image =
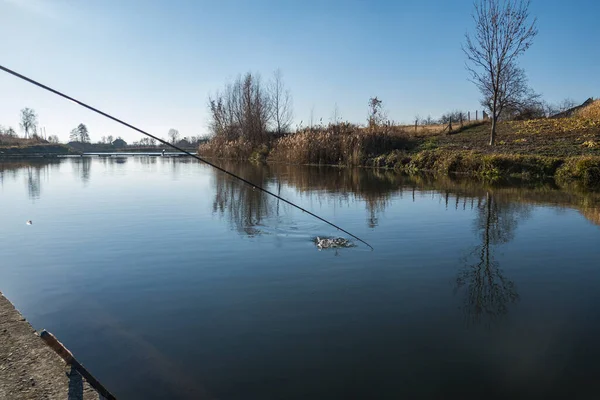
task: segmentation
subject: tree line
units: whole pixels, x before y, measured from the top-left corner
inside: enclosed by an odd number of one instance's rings
[[[474,31],[466,34],[462,49],[466,58],[466,66],[471,80],[481,93],[481,105],[485,107],[491,120],[490,145],[494,145],[498,120],[508,119],[528,119],[546,117],[572,107],[574,102],[566,100],[557,105],[551,105],[541,100],[541,96],[530,89],[524,69],[518,63],[519,58],[531,47],[538,32],[536,18],[530,18],[530,0],[476,0],[473,13]],[[210,115],[209,128],[213,137],[227,141],[241,139],[255,145],[267,142],[272,138],[289,132],[293,121],[293,103],[291,94],[284,84],[282,72],[278,69],[267,82],[263,81],[259,74],[249,73],[237,77],[222,90],[209,97],[208,104]],[[370,128],[390,123],[381,101],[378,97],[369,98],[367,123]],[[26,138],[39,137],[37,115],[34,110],[27,108],[21,110],[21,128]],[[85,143],[91,142],[88,128],[82,123],[72,130],[69,136],[70,140]],[[464,120],[467,115],[461,111],[444,114],[438,121],[431,118],[422,119],[421,123],[445,123],[451,119]],[[175,144],[182,140],[193,142],[185,138],[181,140],[177,129],[170,129],[168,133],[169,141]],[[141,145],[153,145],[151,139],[144,138],[137,143]],[[333,120],[335,124],[339,122],[339,112],[336,104]],[[9,128],[1,133],[8,135],[16,135],[15,129]],[[314,124],[314,110],[311,110],[310,127]],[[48,140],[58,142],[58,136],[52,135]],[[101,143],[112,142],[106,137],[102,137]]]
[[[50,135],[46,137],[41,133],[42,131],[39,127],[38,115],[33,109],[25,107],[21,110],[19,126],[24,136],[20,137],[15,129],[11,127],[6,128],[0,125],[0,136],[7,138],[31,140],[57,144],[61,142],[57,135]],[[206,140],[202,135],[181,137],[178,130],[170,128],[167,134],[168,139],[161,139],[170,143],[179,145],[181,147],[195,147]],[[83,123],[81,123],[69,132],[69,143],[77,143],[90,144],[92,143],[88,127]],[[106,135],[101,137],[97,144],[107,145],[119,147],[123,147],[129,145],[120,137],[114,137],[111,135]],[[157,140],[147,137],[143,137],[132,143],[133,146],[152,147],[157,146]]]
[[[259,75],[250,72],[238,77],[221,91],[209,97],[208,105],[211,117],[209,128],[214,137],[226,140],[243,139],[253,144],[259,144],[268,141],[270,133],[279,135],[289,132],[293,119],[292,98],[290,92],[285,87],[281,70],[276,70],[270,82],[264,83]]]
[[[529,10],[531,0],[477,0],[474,5],[473,19],[475,28],[473,33],[467,33],[462,48],[467,60],[466,65],[470,78],[482,95],[481,104],[486,110],[491,121],[490,146],[495,143],[497,121],[507,119],[529,119],[547,117],[573,107],[575,102],[566,100],[556,105],[549,104],[530,88],[524,69],[519,66],[518,59],[531,47],[538,32],[536,19],[531,20]],[[277,70],[271,80],[264,84],[258,75],[250,73],[240,76],[215,95],[209,97],[208,105],[210,113],[210,132],[217,139],[231,140],[244,139],[252,144],[263,143],[269,140],[269,134],[282,134],[289,130],[293,117],[291,96],[283,84],[281,72]],[[390,123],[378,97],[372,97],[369,101],[368,128]],[[446,123],[451,119],[464,120],[468,117],[462,110],[445,114],[437,121],[430,117],[415,120],[423,124]],[[333,123],[339,123],[337,104],[334,111]],[[311,110],[310,124],[311,130],[313,125],[313,110]]]

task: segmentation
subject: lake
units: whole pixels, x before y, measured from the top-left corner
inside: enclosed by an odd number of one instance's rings
[[[600,195],[578,191],[564,192],[547,182],[534,187],[488,186],[475,181],[401,176],[389,171],[277,165],[262,166],[229,162],[220,165],[328,219],[373,245],[374,251],[354,240],[357,247],[319,250],[313,241],[314,237],[348,237],[316,219],[191,159],[136,156],[0,162],[0,288],[35,327],[53,332],[99,380],[121,399],[280,399],[517,398],[596,398],[600,392],[600,341]]]

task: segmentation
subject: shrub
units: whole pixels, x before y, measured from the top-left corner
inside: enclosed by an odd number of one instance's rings
[[[557,172],[557,178],[562,181],[567,181],[574,180],[579,182],[587,188],[598,187],[600,186],[600,157],[579,157],[568,159],[564,164]]]

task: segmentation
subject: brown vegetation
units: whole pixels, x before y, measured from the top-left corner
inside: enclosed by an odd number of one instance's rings
[[[274,142],[269,156],[269,160],[297,164],[360,165],[364,165],[370,159],[386,152],[397,150],[406,151],[410,149],[411,143],[409,136],[398,130],[384,127],[361,129],[349,124],[341,124],[314,131],[307,129],[294,134],[285,136]]]
[[[15,134],[9,134],[0,132],[0,147],[14,146],[21,147],[25,146],[42,144],[46,144],[49,142],[40,137],[35,135],[30,138],[23,138],[19,137]]]
[[[43,155],[67,154],[71,151],[66,146],[52,143],[36,135],[33,135],[28,138],[22,138],[13,133],[9,130],[6,130],[10,133],[0,133],[0,157],[13,157],[20,156]]]
[[[438,125],[432,127],[430,133],[424,128],[414,133],[414,127],[383,125],[364,127],[343,123],[310,129],[303,129],[288,135],[270,135],[268,140],[257,146],[242,138],[228,141],[219,136],[199,147],[199,153],[205,156],[236,159],[248,159],[296,164],[319,164],[391,168],[408,172],[433,171],[443,174],[465,174],[493,180],[509,177],[519,177],[523,179],[538,179],[552,177],[565,181],[576,181],[587,187],[597,186],[600,182],[600,119],[593,117],[599,103],[595,102],[569,118],[500,122],[497,129],[497,146],[490,147],[486,138],[490,122],[476,122],[455,128],[450,135],[447,130],[441,134],[433,133]]]

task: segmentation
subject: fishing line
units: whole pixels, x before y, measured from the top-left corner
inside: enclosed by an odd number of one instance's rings
[[[93,107],[61,92],[34,80],[1,65],[0,69],[12,75],[57,95],[125,126],[176,150],[200,161],[232,177],[241,181],[255,189],[274,197],[287,204],[337,229],[366,245],[373,250],[372,246],[357,236],[302,207],[293,203],[266,189],[257,185],[204,159],[177,146],[155,136],[111,115]]]

